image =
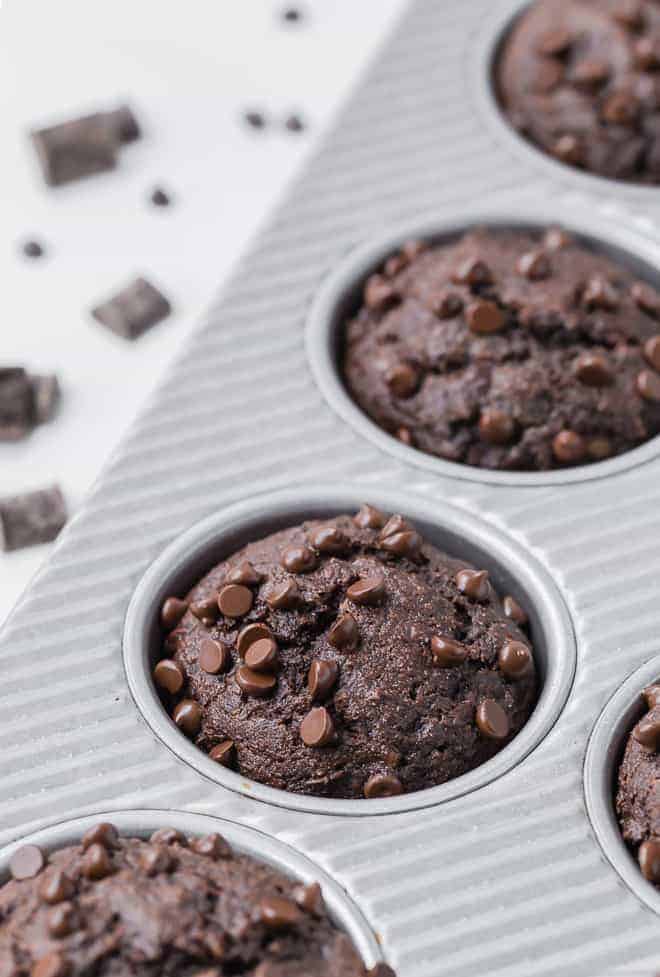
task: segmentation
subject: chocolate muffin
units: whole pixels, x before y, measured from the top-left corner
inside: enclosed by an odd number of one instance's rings
[[[288,528],[246,546],[211,570],[183,600],[168,598],[161,613],[164,626],[170,629],[153,676],[177,725],[217,762],[230,765],[246,777],[283,790],[336,798],[379,798],[431,787],[467,772],[496,754],[524,725],[536,701],[536,681],[532,650],[524,630],[526,614],[512,597],[498,598],[486,572],[443,554],[423,539],[402,515],[387,516],[367,504],[353,518],[345,515]]]
[[[383,429],[422,451],[454,462],[489,469],[543,471],[601,460],[625,452],[658,433],[660,426],[660,296],[648,283],[638,282],[626,268],[580,244],[558,228],[543,234],[524,231],[476,229],[449,243],[433,246],[410,242],[365,283],[363,305],[346,327],[343,368],[346,386],[359,406]]]
[[[660,885],[660,684],[648,687],[643,694],[647,710],[630,734],[619,771],[616,807],[623,838],[637,856],[643,876],[656,885]]]
[[[660,184],[660,4],[655,0],[538,0],[525,10],[504,42],[495,72],[500,104],[511,123],[523,136],[559,161],[611,179],[649,184]]]
[[[104,822],[88,830],[80,844],[47,854],[32,844],[17,850],[11,861],[12,879],[0,889],[0,970],[2,977],[93,977],[230,977],[365,977],[366,971],[348,937],[336,929],[327,915],[319,885],[301,885],[248,856],[235,853],[219,834],[189,839],[175,829],[161,828],[148,840],[121,837],[113,826]],[[376,965],[370,977],[395,977],[386,965]]]

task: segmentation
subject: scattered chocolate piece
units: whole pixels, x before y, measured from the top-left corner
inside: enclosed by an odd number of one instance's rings
[[[265,115],[258,111],[251,110],[245,112],[243,118],[247,125],[253,129],[262,130],[266,127],[266,120]]]
[[[242,585],[236,584],[227,584],[220,591],[217,600],[218,608],[225,617],[234,618],[244,617],[250,610],[253,604],[254,598],[252,591],[248,588]]]
[[[34,414],[33,391],[30,378],[25,370],[20,367],[6,367],[0,369],[0,441],[16,441],[26,436],[32,429],[34,425]]]
[[[364,794],[367,799],[390,797],[399,795],[403,793],[403,787],[400,781],[396,776],[387,774],[375,774],[368,779],[364,786]]]
[[[170,597],[165,600],[162,606],[160,618],[162,626],[165,630],[170,631],[176,627],[183,617],[188,608],[187,602],[174,597]]]
[[[279,666],[278,645],[272,638],[261,638],[250,645],[245,655],[245,662],[249,669],[259,672],[273,672],[277,670]]]
[[[92,314],[96,320],[122,338],[130,340],[137,339],[171,314],[171,305],[164,295],[144,278],[138,277],[114,296],[92,310]]]
[[[107,848],[100,844],[92,844],[85,852],[82,862],[82,872],[85,877],[91,880],[96,881],[103,879],[113,872],[113,866]]]
[[[660,885],[660,840],[646,840],[640,845],[638,858],[641,871],[644,877],[649,881],[656,885]]]
[[[356,622],[352,615],[346,613],[341,615],[334,623],[331,627],[328,633],[328,640],[331,645],[336,648],[346,650],[351,650],[357,647],[359,640],[359,630]]]
[[[173,719],[176,725],[190,738],[194,738],[200,732],[202,721],[202,710],[198,703],[191,699],[183,699],[175,708],[173,714]]]
[[[508,641],[501,648],[498,655],[499,666],[506,677],[512,680],[517,680],[526,675],[533,666],[533,660],[530,650],[527,645],[519,641]]]
[[[187,847],[187,840],[183,833],[176,829],[168,827],[164,827],[154,831],[150,838],[151,843],[155,844],[172,845],[177,844],[184,847]]]
[[[422,540],[419,534],[413,530],[394,533],[384,538],[380,544],[381,549],[393,555],[406,558],[415,561],[420,558],[422,546]]]
[[[243,562],[229,570],[225,578],[226,583],[240,584],[245,586],[252,587],[258,586],[262,579],[262,575],[257,571],[252,564],[247,561]]]
[[[524,277],[532,281],[539,281],[548,278],[552,272],[552,267],[548,256],[540,250],[535,250],[524,254],[518,259],[517,268],[518,272]]]
[[[105,822],[101,822],[90,828],[83,836],[81,843],[84,850],[95,844],[99,844],[109,849],[115,848],[119,840],[118,830],[111,823]]]
[[[44,875],[39,887],[39,894],[42,900],[50,905],[55,905],[63,902],[71,898],[75,891],[73,883],[69,877],[58,868]]]
[[[282,18],[287,24],[297,24],[301,22],[303,18],[303,14],[300,8],[292,7],[283,9]]]
[[[244,656],[251,644],[260,639],[273,637],[271,630],[264,623],[254,623],[245,626],[239,633],[237,641],[237,648],[240,654]]]
[[[576,432],[569,430],[562,430],[554,438],[552,442],[552,447],[553,453],[557,461],[566,464],[576,464],[584,459],[586,454],[586,445],[584,439]]]
[[[56,938],[60,939],[72,933],[76,928],[76,914],[73,905],[69,902],[65,902],[57,905],[49,911],[47,919],[47,927],[50,935]]]
[[[178,664],[174,661],[170,659],[163,659],[157,663],[154,669],[153,676],[155,682],[158,687],[173,695],[177,694],[182,689],[185,679],[183,672]]]
[[[13,878],[18,881],[32,878],[39,874],[46,864],[46,857],[43,851],[37,845],[25,845],[14,852],[10,860],[10,870]]]
[[[480,300],[470,304],[467,308],[466,313],[467,322],[472,332],[481,335],[489,335],[498,332],[504,327],[506,320],[502,311],[494,302],[487,300]]]
[[[276,896],[271,896],[261,900],[259,908],[261,922],[269,929],[278,930],[293,927],[301,920],[301,911],[295,903],[288,899]]]
[[[230,663],[230,659],[228,649],[222,642],[210,639],[206,639],[201,642],[198,660],[200,668],[209,675],[216,675],[226,670]]]
[[[296,903],[306,912],[318,916],[322,914],[324,906],[320,884],[315,882],[308,885],[299,885],[294,889],[293,893]]]
[[[276,677],[271,674],[256,671],[246,666],[240,666],[237,670],[235,676],[236,682],[244,693],[249,696],[258,697],[256,698],[267,696],[275,687],[277,683]]]
[[[658,705],[660,705],[660,684],[654,684],[643,690],[643,697],[649,710],[653,709]]]
[[[380,529],[385,525],[386,519],[385,515],[373,506],[364,503],[354,518],[354,522],[361,528],[366,529]]]
[[[434,664],[440,667],[452,667],[463,663],[466,659],[468,655],[468,650],[466,646],[455,640],[449,637],[443,636],[433,636],[431,639],[431,650]]]
[[[153,205],[160,208],[168,207],[171,203],[171,198],[161,187],[155,187],[151,193],[150,200]]]
[[[232,853],[230,846],[222,836],[216,833],[212,833],[204,837],[193,839],[190,846],[196,853],[204,856],[210,858],[215,861],[222,858],[230,858]]]
[[[349,541],[345,534],[335,526],[322,527],[311,534],[310,541],[313,548],[324,554],[336,555],[345,553],[350,545]]]
[[[636,379],[635,384],[637,392],[644,400],[651,402],[660,402],[660,376],[647,370],[641,370]]]
[[[660,296],[657,291],[647,284],[642,282],[635,282],[631,289],[631,294],[633,299],[639,308],[650,316],[656,318],[660,316]]]
[[[402,362],[395,365],[390,368],[385,375],[386,382],[393,395],[401,399],[405,399],[413,396],[417,389],[419,382],[419,375],[417,371],[411,364]]]
[[[66,977],[69,973],[69,964],[65,957],[60,953],[56,951],[51,951],[36,962],[32,968],[30,977]]]
[[[287,130],[293,133],[303,132],[307,127],[302,118],[297,114],[290,114],[285,120],[284,125]]]
[[[39,242],[35,240],[26,240],[22,246],[22,251],[25,256],[32,259],[42,257],[45,252],[44,246]]]
[[[508,443],[513,439],[516,429],[515,422],[512,417],[505,412],[494,408],[489,408],[482,412],[479,421],[479,432],[480,436],[485,442],[496,445],[503,445]]]
[[[337,683],[339,672],[339,668],[335,662],[326,660],[316,659],[311,664],[308,676],[308,689],[313,700],[318,701],[323,701],[328,698]]]
[[[311,572],[317,568],[317,557],[313,550],[309,546],[291,546],[285,550],[282,557],[282,566],[291,573],[302,574]]]
[[[601,309],[605,311],[615,311],[619,308],[620,300],[618,292],[606,278],[597,274],[588,281],[582,296],[582,301],[585,306],[590,309]]]
[[[526,613],[516,600],[512,596],[508,595],[503,598],[503,607],[505,615],[516,623],[519,627],[525,627],[528,622],[528,617]]]
[[[30,380],[32,388],[33,408],[34,418],[37,424],[48,423],[53,417],[61,398],[61,391],[57,376],[52,375],[31,375]]]
[[[225,740],[211,749],[209,754],[210,758],[224,766],[230,766],[233,760],[235,753],[235,743],[231,740]]]
[[[148,877],[152,878],[160,874],[164,874],[170,871],[174,867],[175,861],[170,853],[166,848],[158,847],[154,847],[146,850],[140,857],[140,864]]]
[[[479,571],[468,569],[463,569],[458,572],[455,577],[455,581],[456,585],[461,592],[472,599],[481,602],[485,602],[489,600],[491,591],[488,572],[483,570]]]
[[[271,588],[266,595],[266,600],[271,608],[279,610],[292,610],[298,606],[301,600],[301,596],[295,580],[290,579]]]
[[[636,741],[646,748],[656,753],[659,751],[660,743],[660,709],[654,708],[636,724],[633,730],[632,735]]]
[[[321,706],[312,709],[305,717],[300,726],[300,736],[305,745],[311,747],[322,747],[328,745],[334,739],[335,729],[332,718],[327,710]]]
[[[460,263],[455,269],[451,276],[452,281],[457,284],[467,285],[473,288],[490,284],[493,280],[492,272],[488,265],[482,260],[476,257],[469,257]]]
[[[607,359],[603,354],[593,353],[583,353],[577,359],[575,365],[575,372],[578,380],[588,386],[597,387],[605,386],[611,384],[613,380],[613,374]]]
[[[66,506],[60,488],[54,485],[51,488],[0,499],[0,550],[11,551],[34,545],[53,541],[57,537],[67,520]]]
[[[482,735],[489,739],[498,740],[503,740],[508,737],[510,730],[510,724],[508,716],[502,707],[495,700],[489,699],[485,699],[479,704],[476,714],[476,719],[477,725]]]
[[[394,306],[399,302],[399,295],[394,285],[379,275],[372,275],[367,281],[364,292],[364,300],[366,307],[376,314],[383,314]]]
[[[191,613],[201,621],[207,627],[213,626],[220,614],[220,609],[218,603],[218,595],[205,598],[198,601],[191,602],[189,606]]]
[[[346,592],[347,597],[355,603],[362,605],[367,605],[371,606],[379,604],[384,599],[385,591],[384,578],[379,575],[375,575],[361,578],[349,586]]]

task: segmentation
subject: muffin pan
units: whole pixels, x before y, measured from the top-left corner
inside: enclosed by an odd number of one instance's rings
[[[518,144],[487,95],[484,51],[497,43],[497,30],[515,10],[511,3],[416,0],[356,92],[337,126],[187,345],[9,620],[1,635],[3,736],[0,843],[7,844],[52,822],[100,811],[158,808],[221,816],[277,838],[320,866],[349,894],[382,943],[384,955],[402,977],[470,977],[480,971],[495,977],[602,977],[615,972],[654,975],[659,968],[657,907],[648,905],[648,890],[613,866],[627,854],[615,832],[596,834],[585,803],[584,755],[599,714],[631,673],[658,654],[660,547],[660,460],[653,442],[610,463],[549,477],[492,479],[454,466],[422,464],[418,453],[397,451],[327,400],[334,364],[325,330],[325,381],[308,360],[304,337],[311,309],[337,278],[340,296],[378,256],[401,236],[397,228],[427,227],[430,234],[445,233],[488,211],[507,223],[563,220],[595,240],[660,269],[660,194],[577,174]],[[177,570],[193,573],[192,552],[206,561],[214,545],[198,535],[202,519],[225,548],[239,543],[251,518],[271,526],[279,491],[287,489],[307,507],[398,496],[413,519],[492,546],[491,563],[514,577],[524,594],[537,579],[536,611],[563,621],[554,635],[572,655],[564,604],[576,633],[577,661],[573,685],[553,695],[524,751],[516,752],[532,726],[499,755],[504,766],[472,789],[416,809],[349,816],[294,807],[287,796],[264,804],[253,785],[209,779],[192,758],[178,759],[148,706],[158,704],[146,679],[150,621],[160,584],[147,569],[172,545]],[[121,654],[125,621],[131,674],[139,709],[129,688]],[[614,725],[627,723],[629,699],[614,705]],[[289,500],[279,517],[302,511]],[[348,258],[360,246],[361,264]],[[226,532],[228,511],[236,526]]]

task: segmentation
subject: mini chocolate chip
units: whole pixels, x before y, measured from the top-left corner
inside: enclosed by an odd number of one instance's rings
[[[660,314],[660,296],[657,291],[647,284],[642,282],[636,282],[631,289],[631,297],[640,309],[652,317],[658,317]]]
[[[364,303],[369,310],[376,313],[384,313],[398,303],[399,299],[399,295],[395,287],[385,279],[379,275],[372,275],[367,281],[364,292]]]
[[[429,301],[429,306],[432,312],[440,319],[449,319],[458,316],[463,309],[464,305],[463,300],[459,294],[445,289],[433,295]]]
[[[222,836],[216,833],[212,833],[204,837],[196,838],[191,842],[191,847],[196,853],[210,858],[215,861],[222,859],[231,857],[232,853],[230,846]]]
[[[390,517],[379,534],[379,540],[382,541],[391,536],[397,534],[404,532],[412,531],[414,528],[411,523],[398,513]]]
[[[577,359],[575,363],[575,373],[579,381],[587,386],[598,387],[609,385],[613,380],[613,374],[607,359],[604,355],[596,353],[583,353]]]
[[[504,614],[518,625],[522,627],[528,623],[528,617],[525,611],[513,597],[509,595],[503,598],[503,606]]]
[[[610,74],[610,69],[608,64],[601,60],[589,58],[585,58],[575,65],[571,73],[570,80],[577,87],[584,89],[596,89],[606,82]]]
[[[390,797],[399,795],[403,793],[403,787],[400,780],[396,776],[389,774],[374,774],[365,782],[363,790],[364,794],[367,799]]]
[[[379,510],[368,504],[363,504],[360,509],[353,518],[354,522],[362,529],[380,529],[386,524],[386,516]]]
[[[186,602],[175,597],[168,597],[162,605],[161,614],[161,623],[164,629],[168,631],[173,630],[181,620],[185,613],[188,606]]]
[[[318,551],[325,554],[340,554],[345,553],[350,544],[348,539],[343,531],[337,526],[330,525],[318,528],[311,534],[310,541],[311,545]]]
[[[278,652],[278,646],[274,639],[270,638],[262,638],[251,644],[245,655],[245,663],[251,669],[258,672],[272,672],[276,671],[279,665]]]
[[[323,912],[323,899],[320,885],[316,882],[306,885],[299,885],[294,888],[292,894],[297,904],[306,912],[317,916],[321,916]]]
[[[211,749],[209,755],[211,759],[224,766],[230,766],[233,761],[235,750],[235,743],[231,740],[225,740]]]
[[[327,745],[334,739],[335,729],[332,718],[327,710],[323,706],[314,708],[305,716],[300,725],[300,737],[305,745],[311,747],[322,747]]]
[[[481,414],[478,426],[480,436],[483,441],[495,445],[505,445],[513,439],[515,432],[515,422],[511,416],[505,412],[496,408],[487,408]]]
[[[241,666],[236,670],[235,677],[236,682],[240,688],[246,695],[254,697],[263,697],[268,695],[275,687],[277,683],[276,677],[271,674],[257,672],[246,666]]]
[[[653,709],[655,706],[660,705],[660,684],[654,684],[649,686],[643,690],[643,697],[649,709]]]
[[[451,279],[454,283],[476,287],[487,285],[493,283],[493,276],[490,268],[484,261],[475,256],[470,256],[461,262],[454,270],[451,275]]]
[[[249,561],[242,561],[239,565],[234,567],[227,572],[224,582],[228,584],[238,584],[249,587],[255,587],[261,582],[262,576]]]
[[[638,394],[645,400],[651,402],[660,402],[660,376],[645,369],[638,373],[635,382],[635,386]]]
[[[543,239],[543,244],[546,249],[552,251],[558,251],[570,246],[573,242],[572,236],[562,228],[558,227],[552,227],[547,230]]]
[[[244,655],[252,643],[263,638],[269,638],[273,637],[272,632],[268,626],[262,623],[252,623],[242,628],[238,635],[237,642],[237,647],[239,654]]]
[[[536,48],[539,53],[546,56],[554,56],[563,54],[567,51],[574,41],[574,36],[565,28],[560,27],[543,32],[537,40],[536,44]]]
[[[479,335],[489,335],[498,332],[504,327],[506,319],[504,314],[497,304],[489,300],[478,300],[468,306],[466,312],[467,323],[472,332]]]
[[[199,619],[206,626],[212,626],[219,616],[218,598],[217,594],[190,604],[190,609],[193,615]]]
[[[169,827],[163,827],[158,829],[151,835],[150,840],[152,844],[169,846],[177,844],[183,847],[187,847],[187,840],[184,834],[177,829]]]
[[[500,669],[506,677],[512,680],[516,680],[523,677],[528,674],[531,670],[533,663],[532,655],[527,645],[519,641],[507,641],[500,649],[498,655],[498,661]]]
[[[252,591],[246,586],[238,584],[226,584],[219,592],[217,599],[218,608],[223,615],[230,618],[237,618],[246,615],[251,609],[253,604],[254,598]]]
[[[419,558],[422,546],[422,540],[420,535],[415,531],[403,531],[387,536],[380,544],[380,548],[393,555],[407,558],[411,560],[415,560]]]
[[[517,262],[517,270],[519,274],[531,281],[536,281],[547,279],[552,274],[552,267],[548,257],[543,251],[537,250],[522,255]]]
[[[38,258],[44,255],[44,248],[37,240],[29,240],[23,243],[22,249],[24,256],[31,258]]]
[[[295,608],[300,604],[301,596],[295,581],[291,579],[282,582],[271,587],[266,596],[266,600],[268,604],[272,609],[283,610],[290,610]]]
[[[333,624],[329,630],[328,635],[328,641],[335,648],[343,650],[351,650],[357,647],[359,640],[359,632],[357,624],[354,618],[349,614],[342,614]]]
[[[660,335],[650,337],[644,344],[643,351],[645,359],[653,368],[656,372],[660,372]]]
[[[53,937],[59,939],[71,934],[76,928],[76,915],[74,907],[71,902],[64,902],[57,905],[48,912],[47,917],[47,926],[49,934]]]
[[[602,116],[605,121],[614,125],[629,126],[634,125],[639,114],[640,108],[640,102],[632,92],[622,91],[611,93],[602,104],[601,112]]]
[[[336,662],[318,659],[312,661],[308,675],[308,690],[313,700],[318,701],[324,701],[329,696],[337,682],[339,673],[339,669]]]
[[[641,719],[634,728],[632,734],[635,740],[643,746],[652,751],[658,752],[660,745],[660,711],[654,709]]]
[[[113,866],[107,850],[105,846],[101,844],[92,844],[85,852],[82,861],[82,874],[88,879],[95,881],[101,880],[111,874],[113,870]]]
[[[150,195],[150,199],[153,204],[158,207],[166,207],[170,205],[171,199],[169,195],[160,187],[155,187]]]
[[[56,951],[51,951],[39,959],[32,968],[30,973],[30,977],[66,977],[70,972],[69,962],[62,954]]]
[[[29,879],[37,876],[45,866],[46,862],[46,857],[42,849],[35,845],[25,845],[15,851],[10,860],[10,871],[13,878],[18,881]]]
[[[601,437],[591,438],[587,443],[587,455],[594,460],[602,460],[610,456],[613,450],[611,442],[607,438]]]
[[[147,876],[151,877],[169,872],[174,866],[174,860],[168,850],[163,847],[153,846],[145,849],[140,856],[140,864]]]
[[[366,605],[371,606],[379,604],[383,600],[385,593],[384,577],[375,574],[360,578],[348,587],[346,593],[347,597],[352,601],[360,605]]]
[[[582,296],[582,302],[586,307],[591,309],[596,308],[608,311],[616,311],[619,307],[620,301],[618,292],[606,278],[596,275],[591,278],[587,283]]]
[[[174,661],[170,659],[163,659],[156,664],[153,674],[155,684],[171,694],[177,694],[183,686],[185,679],[184,673],[178,664]]]
[[[391,392],[399,399],[406,399],[414,395],[418,389],[420,378],[418,370],[410,364],[405,362],[400,362],[389,368],[385,375],[386,382]]]
[[[644,877],[649,881],[655,884],[660,884],[660,841],[656,840],[646,840],[640,846],[638,854],[638,859],[641,871]]]
[[[583,438],[576,432],[569,430],[561,430],[554,438],[552,442],[552,448],[555,458],[562,463],[576,463],[583,460],[586,454],[586,444]]]
[[[282,555],[281,563],[284,568],[291,573],[302,574],[310,572],[316,569],[318,563],[316,555],[311,547],[305,545],[288,547]]]
[[[552,148],[552,152],[559,160],[570,165],[581,166],[584,162],[584,151],[581,142],[576,136],[569,134],[564,134],[557,139]]]
[[[483,570],[479,571],[465,568],[457,572],[454,579],[459,591],[472,599],[482,602],[488,601],[491,592],[490,588],[488,571]]]
[[[193,738],[199,733],[202,722],[202,712],[201,708],[197,702],[191,699],[184,699],[175,707],[172,717],[175,723],[188,738]]]
[[[503,740],[509,735],[510,729],[509,718],[503,708],[494,699],[485,699],[478,705],[476,713],[476,722],[479,729],[483,736],[490,739],[497,740]]]
[[[58,869],[54,869],[44,875],[39,886],[39,894],[41,899],[48,904],[53,905],[60,903],[71,898],[74,893],[74,886],[70,878],[62,871]]]
[[[210,639],[206,639],[201,642],[198,658],[198,664],[203,671],[209,674],[215,675],[225,671],[230,663],[230,658],[228,650],[222,642]]]
[[[301,911],[295,903],[288,899],[281,896],[270,896],[262,899],[259,905],[259,916],[262,923],[269,929],[277,930],[295,927],[302,917]]]
[[[436,635],[431,638],[431,650],[434,664],[440,667],[452,667],[461,664],[466,660],[468,653],[467,647],[459,642],[447,636]]]

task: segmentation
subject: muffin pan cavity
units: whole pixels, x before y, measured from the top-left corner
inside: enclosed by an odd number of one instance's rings
[[[473,791],[506,773],[528,755],[552,728],[569,694],[575,667],[575,644],[569,614],[553,581],[531,555],[503,533],[466,512],[443,503],[437,505],[409,494],[379,491],[367,486],[347,488],[311,485],[302,489],[283,491],[237,503],[198,524],[170,545],[149,569],[135,591],[125,623],[124,656],[127,678],[138,707],[156,735],[181,759],[213,782],[248,796],[299,811],[346,815],[390,814],[442,803]],[[162,654],[162,632],[158,617],[164,599],[173,594],[182,596],[210,568],[248,542],[306,520],[357,511],[365,501],[388,513],[399,513],[409,518],[424,538],[444,552],[487,570],[498,593],[512,595],[528,612],[541,693],[533,713],[517,736],[491,759],[471,771],[441,785],[403,795],[376,799],[329,799],[278,790],[247,779],[213,761],[182,734],[167,715],[152,680],[153,667]]]

